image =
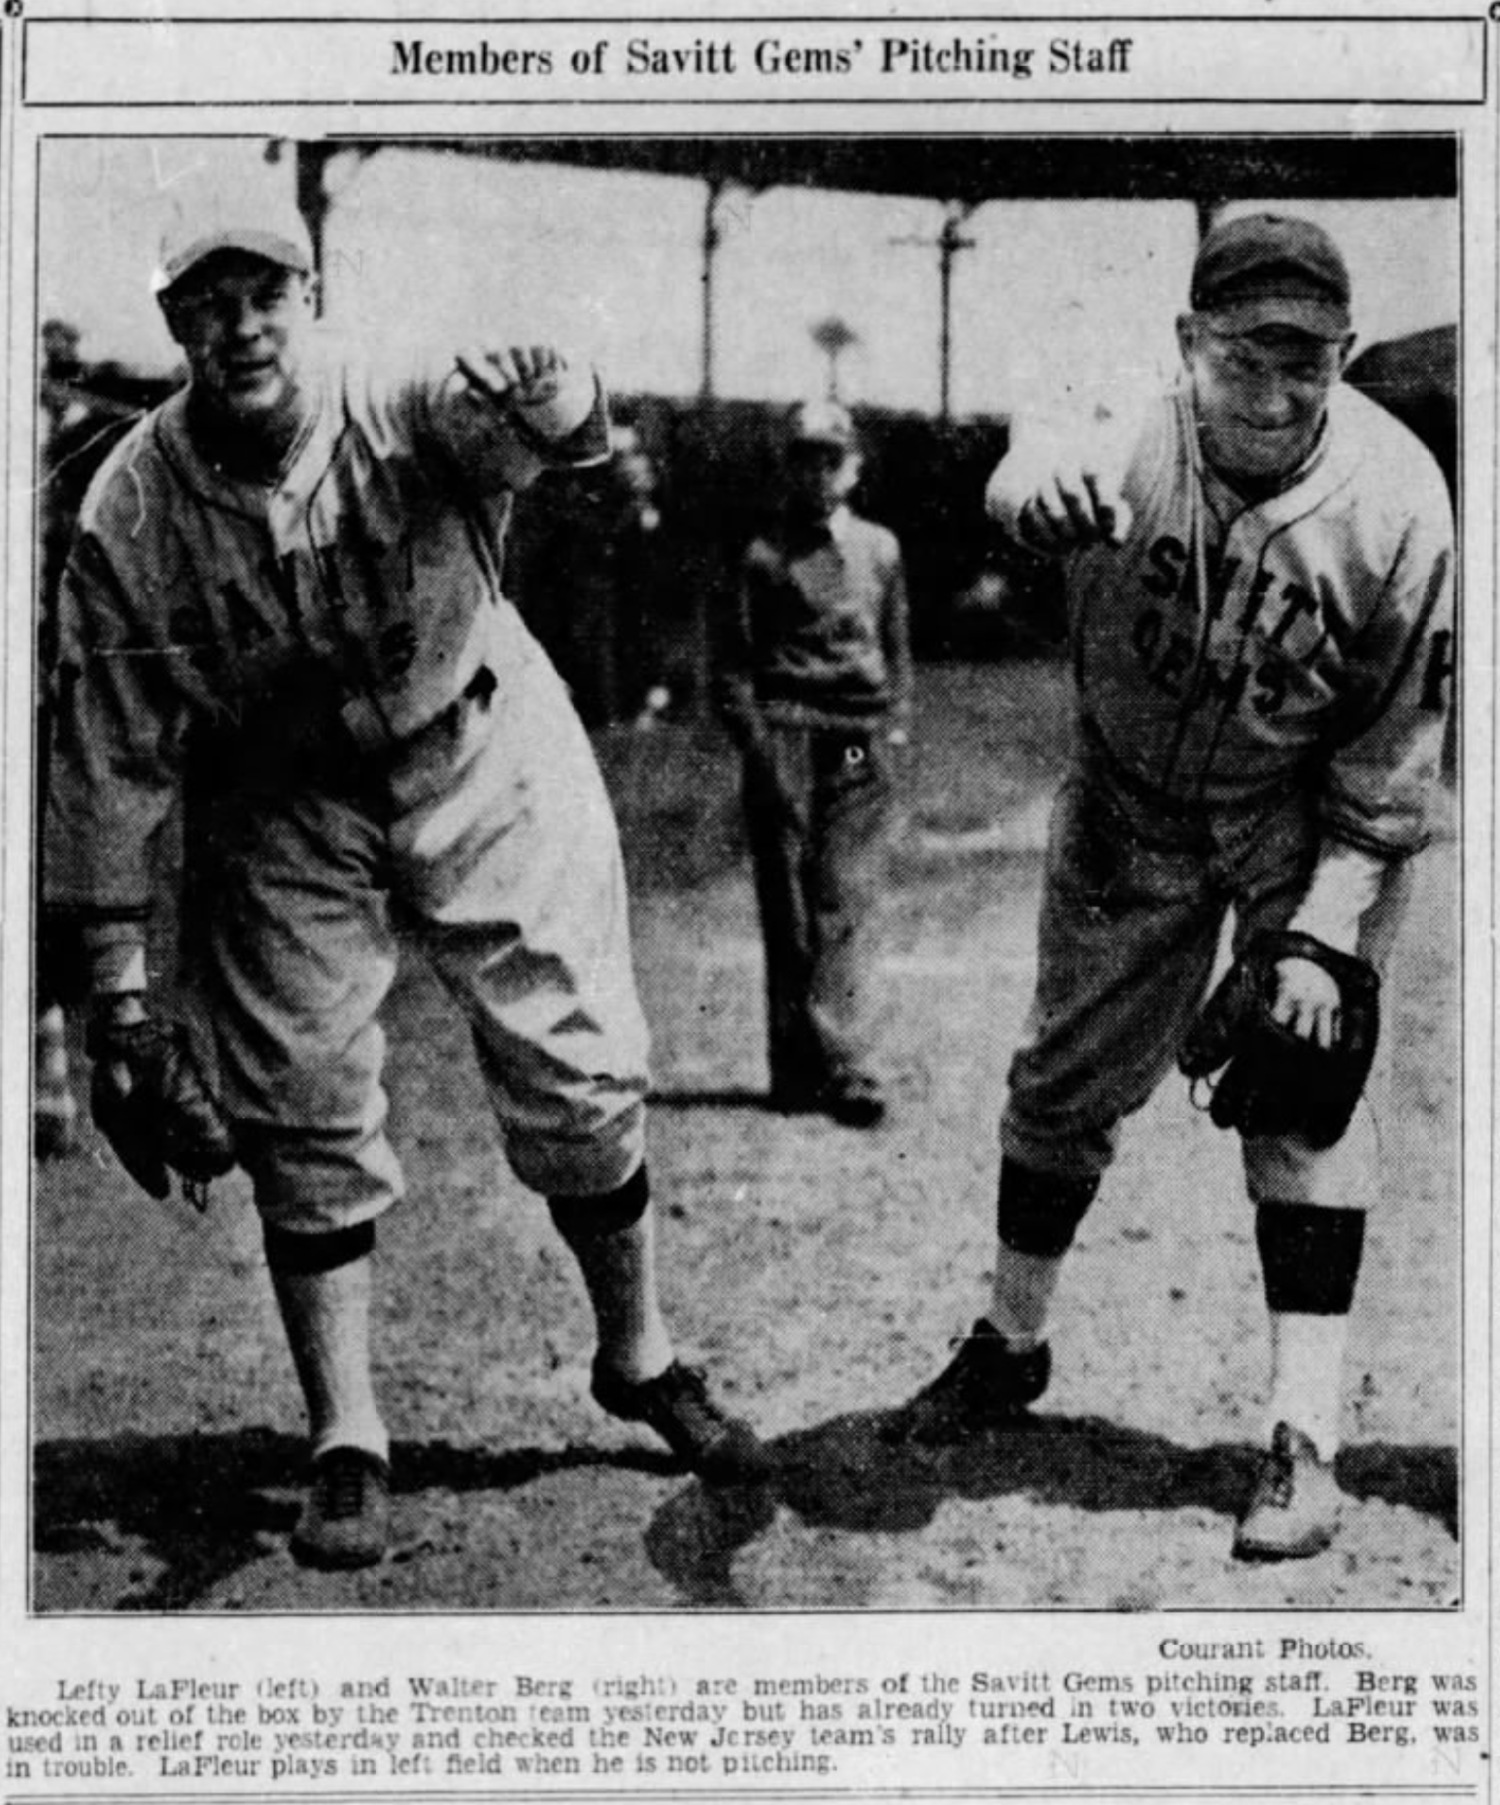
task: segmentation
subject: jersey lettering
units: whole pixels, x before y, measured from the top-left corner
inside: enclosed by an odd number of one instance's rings
[[[1282,598],[1286,606],[1274,629],[1268,634],[1269,644],[1280,645],[1287,632],[1295,619],[1304,614],[1312,617],[1316,612],[1316,601],[1312,594],[1300,585],[1288,583],[1283,589]]]
[[[1262,605],[1276,582],[1274,574],[1263,564],[1258,569],[1250,584],[1245,606],[1239,622],[1240,632],[1249,632],[1260,613]]]
[[[1191,667],[1195,649],[1193,640],[1186,633],[1174,632],[1168,640],[1161,660],[1152,674],[1159,687],[1174,697],[1182,694],[1182,681]]]
[[[1202,693],[1205,701],[1216,701],[1231,709],[1237,707],[1243,697],[1250,678],[1250,668],[1242,663],[1231,665],[1227,671],[1211,658],[1205,661],[1201,675]]]
[[[1251,699],[1251,706],[1263,720],[1280,710],[1286,700],[1289,667],[1283,660],[1270,660],[1258,667],[1255,673],[1256,692]]]
[[[1147,554],[1151,570],[1142,576],[1142,585],[1148,593],[1160,599],[1168,599],[1176,595],[1181,585],[1188,558],[1188,548],[1173,535],[1164,535],[1152,544]]]
[[[378,655],[383,681],[396,682],[409,670],[417,655],[418,641],[414,626],[409,622],[399,622],[388,628],[381,634],[378,644]]]

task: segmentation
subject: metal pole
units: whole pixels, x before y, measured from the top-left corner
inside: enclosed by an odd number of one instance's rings
[[[707,187],[702,244],[702,335],[700,397],[705,403],[713,401],[715,391],[715,260],[721,237],[717,214],[725,183],[721,177],[709,177]]]
[[[331,152],[325,144],[298,142],[295,147],[295,170],[296,202],[307,224],[314,252],[315,273],[321,276],[323,270],[325,225],[330,203],[324,187],[323,173]]]
[[[940,285],[940,396],[939,417],[945,425],[951,418],[952,346],[952,311],[953,264],[959,253],[974,246],[976,240],[962,236],[962,226],[973,209],[968,203],[949,202],[938,242]]]

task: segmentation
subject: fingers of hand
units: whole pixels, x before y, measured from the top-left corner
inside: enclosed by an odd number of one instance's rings
[[[1276,989],[1271,1011],[1274,1020],[1302,1038],[1313,1041],[1325,1049],[1332,1048],[1338,1040],[1341,997],[1337,981],[1316,962],[1296,958],[1280,961],[1276,968]]]
[[[1113,544],[1123,544],[1129,533],[1133,520],[1132,510],[1121,494],[1118,484],[1112,479],[1095,473],[1085,473],[1083,479],[1092,503],[1093,515],[1101,537]]]
[[[458,369],[471,386],[493,400],[532,400],[549,391],[565,362],[555,347],[537,344],[505,347],[472,347],[457,352],[455,360]]]
[[[1129,529],[1132,514],[1112,479],[1094,470],[1063,468],[1051,473],[1021,510],[1021,527],[1037,545],[1050,549],[1100,542],[1121,544]]]

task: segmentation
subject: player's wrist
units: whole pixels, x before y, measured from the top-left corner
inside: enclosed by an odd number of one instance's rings
[[[132,922],[111,922],[88,925],[82,932],[83,951],[87,962],[89,993],[97,1004],[130,1011],[131,1002],[144,1013],[141,997],[148,987],[146,930],[143,924]]]

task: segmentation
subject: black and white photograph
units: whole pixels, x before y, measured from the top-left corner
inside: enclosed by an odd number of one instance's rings
[[[56,133],[35,158],[35,371],[34,726],[27,1611],[36,1614],[1457,1612],[1464,1603],[1465,1009],[1465,971],[1462,620],[1493,602],[1462,583],[1465,220],[1460,139],[1450,131],[1033,131],[1015,110],[1000,130],[628,132],[296,135]]]

